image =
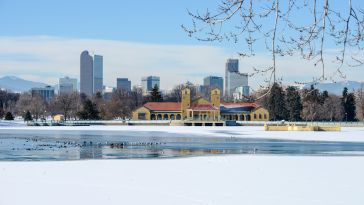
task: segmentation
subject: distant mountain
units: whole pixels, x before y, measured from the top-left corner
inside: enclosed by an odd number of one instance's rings
[[[344,87],[347,87],[349,92],[352,92],[357,90],[361,88],[362,84],[364,87],[364,82],[363,84],[359,82],[355,81],[339,81],[341,82],[331,83],[320,83],[314,84],[314,87],[319,90],[322,91],[327,91],[330,93],[338,95],[342,95],[342,90],[343,92]],[[311,85],[312,84],[308,84],[303,87],[310,90]]]
[[[2,89],[9,90],[13,92],[23,92],[28,91],[32,88],[37,87],[44,87],[48,85],[43,83],[38,82],[30,81],[19,78],[15,76],[5,76],[1,78],[0,79],[0,88]]]

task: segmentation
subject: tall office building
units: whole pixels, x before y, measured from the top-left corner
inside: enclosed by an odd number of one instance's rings
[[[59,93],[69,93],[76,92],[77,90],[77,79],[75,78],[64,77],[59,79]]]
[[[220,91],[222,95],[223,93],[223,88],[224,84],[223,83],[223,79],[222,77],[214,76],[209,76],[204,78],[204,86],[210,89],[218,88]]]
[[[160,77],[156,76],[149,76],[147,77],[143,77],[142,80],[142,86],[144,94],[149,94],[147,93],[151,92],[155,85],[157,85],[160,90]]]
[[[128,78],[117,78],[117,89],[124,90],[130,92],[131,90],[131,82],[132,81],[128,80]]]
[[[31,90],[31,94],[34,95],[36,94],[41,96],[45,102],[46,101],[49,102],[54,96],[54,88],[50,86],[45,86],[47,87],[39,88],[32,88]]]
[[[80,60],[80,92],[90,96],[92,96],[94,92],[93,93],[94,81],[94,71],[93,60],[92,56],[90,56],[88,51],[84,51],[81,53]]]
[[[237,59],[228,59],[226,63],[225,72],[225,96],[230,97],[232,97],[234,92],[235,92],[236,88],[241,87],[248,86],[248,74],[246,73],[240,73],[239,70],[239,60]]]
[[[102,92],[103,90],[103,56],[99,55],[94,55],[93,68],[93,93]]]

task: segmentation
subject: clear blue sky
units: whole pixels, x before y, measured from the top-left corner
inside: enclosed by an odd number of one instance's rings
[[[136,1],[130,0],[60,0],[56,1],[48,0],[0,0],[0,15],[1,23],[0,36],[16,36],[45,35],[67,37],[105,39],[133,41],[154,43],[171,44],[194,44],[198,43],[196,40],[187,38],[185,33],[181,29],[180,25],[183,24],[191,25],[191,19],[187,14],[187,9],[194,11],[204,11],[208,8],[213,11],[217,6],[220,1],[216,0],[140,0]],[[337,1],[334,6],[346,8],[347,1]],[[356,3],[361,1],[353,1]]]
[[[200,8],[206,8],[206,6],[215,7],[215,1],[207,0],[182,0],[178,1],[158,0],[140,0],[136,1],[104,0],[62,0],[58,1],[42,0],[0,0],[0,13],[1,25],[0,34],[3,36],[19,36],[44,35],[79,38],[108,39],[154,43],[165,44],[195,44],[196,41],[187,37],[180,27],[181,24],[190,24],[191,19],[187,14],[186,8],[194,10]]]
[[[83,49],[88,49],[104,56],[106,85],[115,85],[115,76],[122,77],[130,77],[133,81],[133,85],[139,83],[141,75],[161,75],[166,87],[171,87],[175,84],[181,83],[187,79],[200,84],[203,76],[212,75],[224,76],[224,64],[227,57],[237,57],[237,52],[241,51],[241,42],[235,45],[226,42],[220,43],[200,42],[193,38],[189,38],[186,33],[182,31],[181,24],[191,25],[191,17],[187,14],[187,10],[204,12],[208,8],[215,10],[220,0],[128,0],[0,0],[0,76],[7,75],[15,75],[34,80],[43,80],[50,84],[55,84],[58,78],[67,75],[78,78],[79,72],[79,54]],[[288,81],[311,80],[312,76],[321,73],[318,69],[314,67],[312,62],[303,62],[286,58],[279,60],[278,66]],[[271,55],[265,51],[264,41],[255,50],[261,54],[254,59],[241,59],[239,69],[243,72],[252,72],[252,67],[271,66]],[[353,71],[349,78],[358,80],[363,73],[363,69]],[[348,1],[342,1],[336,0],[335,6],[345,8]],[[39,36],[55,37],[57,39],[38,39]],[[302,22],[308,19],[298,15],[297,21]],[[63,44],[59,37],[70,40]],[[363,7],[364,1],[354,0],[356,4],[360,3]],[[257,84],[261,80],[250,81]],[[106,42],[98,40],[116,40]],[[213,47],[195,47],[196,45]],[[23,42],[22,37],[28,37]],[[93,40],[85,42],[86,38]],[[73,39],[80,39],[76,43]],[[150,47],[157,44],[159,47]],[[143,62],[138,59],[142,58]]]

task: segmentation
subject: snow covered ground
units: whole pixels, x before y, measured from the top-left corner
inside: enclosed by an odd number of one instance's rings
[[[241,156],[206,157],[159,160],[106,160],[47,162],[0,162],[0,205],[9,205],[38,204],[42,205],[55,204],[59,205],[70,204],[151,204],[166,205],[235,204],[264,205],[268,204],[291,205],[364,205],[364,157],[304,157],[260,156],[246,155]]]
[[[317,141],[331,141],[354,142],[364,142],[364,127],[360,127],[342,128],[342,132],[312,132],[276,131],[268,132],[261,126],[250,126],[228,127],[195,127],[173,126],[97,126],[75,127],[29,127],[7,126],[5,127],[0,127],[0,130],[17,130],[40,131],[58,130],[89,131],[95,130],[96,131],[120,131],[121,134],[123,131],[142,132],[162,132],[171,133],[171,136],[180,136],[180,134],[205,136],[228,137],[259,138],[270,139],[312,140]]]
[[[4,120],[0,120],[0,127],[13,127],[26,126],[26,123],[22,120],[16,120],[10,121]]]

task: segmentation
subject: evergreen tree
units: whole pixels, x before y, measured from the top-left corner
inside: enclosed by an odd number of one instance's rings
[[[3,119],[5,114],[4,110],[1,108],[0,109],[0,119]]]
[[[85,120],[98,120],[100,119],[99,114],[99,112],[95,103],[94,104],[91,100],[87,99],[84,103],[83,106],[83,110],[78,113],[79,118]]]
[[[324,92],[320,95],[319,100],[319,101],[322,105],[329,96],[328,91],[324,90],[326,91],[322,91]]]
[[[29,110],[25,113],[24,117],[24,121],[28,121],[26,122],[31,121],[33,120],[33,119],[31,114]]]
[[[310,89],[306,94],[305,100],[315,103],[319,103],[320,101],[320,91],[318,89],[314,88],[314,87],[312,84]]]
[[[288,115],[288,119],[291,121],[297,121],[301,120],[301,115],[302,107],[301,98],[298,90],[294,87],[291,86],[287,88],[286,93],[287,109]]]
[[[286,119],[287,113],[285,102],[285,95],[282,88],[278,83],[274,83],[272,86],[270,94],[268,100],[268,109],[272,120],[282,120]]]
[[[14,118],[11,112],[7,112],[5,116],[5,120],[14,120]]]
[[[342,102],[342,103],[344,110],[344,121],[354,121],[356,120],[355,116],[356,114],[355,97],[354,93],[348,93],[348,89],[345,87],[343,91]]]
[[[151,101],[154,102],[162,102],[163,100],[162,96],[157,85],[156,84],[152,90],[151,97]]]

